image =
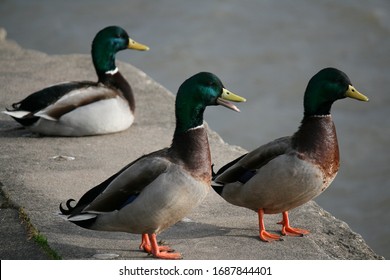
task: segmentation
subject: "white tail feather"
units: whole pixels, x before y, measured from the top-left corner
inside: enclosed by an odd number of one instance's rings
[[[76,216],[68,218],[69,221],[80,221],[92,219],[98,216],[96,214],[92,214],[86,213],[84,214],[76,215]]]
[[[32,112],[26,111],[2,111],[2,113],[9,115],[16,118],[22,118],[26,116]]]

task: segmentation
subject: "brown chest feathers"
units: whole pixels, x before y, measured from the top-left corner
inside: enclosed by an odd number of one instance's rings
[[[202,126],[187,131],[174,137],[172,145],[170,149],[170,153],[172,154],[172,158],[175,158],[183,164],[185,169],[194,177],[207,183],[207,184],[211,184],[211,158],[208,139],[206,129]]]
[[[113,75],[109,74],[105,74],[99,75],[99,81],[109,87],[119,90],[119,94],[120,94],[128,101],[131,112],[135,113],[135,101],[132,89],[126,79],[122,76],[120,72],[118,72]]]
[[[331,115],[326,115],[324,116],[305,116],[298,131],[293,135],[292,140],[293,148],[298,152],[301,159],[309,161],[318,166],[323,172],[326,178],[334,177],[339,168],[339,151],[336,130]]]

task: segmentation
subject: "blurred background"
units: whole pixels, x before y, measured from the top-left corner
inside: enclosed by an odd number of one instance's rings
[[[390,131],[389,113],[390,97],[390,0],[325,0],[321,1],[299,0],[292,1],[286,0],[202,0],[194,1],[164,0],[156,1],[134,0],[86,0],[82,1],[66,0],[0,0],[0,26],[6,29],[9,39],[14,40],[25,48],[34,49],[50,54],[89,54],[92,38],[102,28],[109,25],[121,25],[133,39],[151,47],[151,51],[144,53],[125,51],[118,54],[117,59],[130,63],[143,71],[174,93],[185,79],[200,71],[210,71],[220,77],[226,88],[249,99],[247,103],[239,105],[241,114],[218,108],[206,111],[205,117],[211,128],[219,133],[226,142],[251,150],[276,138],[294,133],[298,128],[303,112],[303,94],[309,79],[321,69],[330,66],[338,68],[347,74],[356,88],[370,98],[370,103],[347,99],[336,102],[332,108],[332,114],[337,128],[341,157],[341,166],[338,175],[330,188],[315,200],[325,209],[338,218],[347,222],[352,229],[360,234],[377,253],[390,259],[390,157],[389,153]]]

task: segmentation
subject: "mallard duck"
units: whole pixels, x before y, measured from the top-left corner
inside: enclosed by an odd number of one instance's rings
[[[368,101],[367,97],[357,91],[352,85],[347,75],[339,70],[332,68],[325,68],[312,77],[308,84],[304,96],[304,116],[298,131],[291,136],[277,139],[254,150],[232,161],[221,168],[218,172],[213,174],[213,189],[228,202],[235,205],[248,208],[258,213],[260,239],[264,241],[280,240],[280,236],[266,231],[263,219],[264,214],[271,214],[282,213],[283,219],[280,223],[282,227],[281,235],[297,235],[301,236],[310,233],[306,230],[291,227],[289,222],[288,211],[305,203],[319,195],[331,184],[339,169],[339,151],[335,127],[330,113],[332,104],[337,100],[348,97],[363,101]]]
[[[13,104],[11,109],[7,109],[4,113],[12,117],[25,127],[32,131],[43,135],[62,136],[82,136],[112,133],[124,130],[130,127],[134,119],[135,103],[132,89],[126,80],[121,74],[115,64],[115,54],[123,49],[148,50],[149,48],[129,38],[128,34],[121,27],[109,26],[98,32],[93,40],[91,53],[93,62],[98,78],[98,82],[87,81],[67,82],[54,85],[33,93],[21,101]]]
[[[180,259],[182,254],[172,251],[168,246],[158,246],[156,235],[180,220],[202,201],[210,189],[211,177],[211,160],[207,133],[203,123],[203,113],[207,106],[219,104],[236,111],[240,110],[227,100],[239,102],[246,100],[230,92],[224,88],[219,78],[210,73],[203,72],[193,76],[185,81],[180,87],[177,94],[175,107],[176,117],[176,125],[171,146],[140,157],[106,180],[83,195],[75,206],[71,206],[73,199],[66,201],[67,210],[60,205],[61,214],[67,215],[67,219],[77,225],[92,230],[129,232],[143,235],[140,249],[152,254],[155,258],[172,259]]]

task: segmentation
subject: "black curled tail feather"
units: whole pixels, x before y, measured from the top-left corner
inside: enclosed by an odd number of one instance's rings
[[[59,206],[59,208],[62,214],[67,216],[67,220],[77,225],[78,226],[88,229],[94,224],[97,218],[97,216],[93,217],[89,217],[84,220],[83,219],[77,220],[70,220],[68,219],[74,216],[77,216],[82,208],[83,207],[80,207],[78,202],[75,206],[71,206],[71,203],[76,201],[73,199],[68,199],[65,203],[67,209],[63,209],[62,202]]]
[[[18,103],[14,103],[10,106],[12,106],[13,110],[6,109],[8,110],[6,111],[15,111],[20,109],[21,102],[16,102]]]
[[[109,178],[105,181],[86,192],[79,200],[75,206],[71,206],[71,203],[76,201],[73,199],[69,199],[65,202],[66,208],[63,208],[62,203],[58,206],[62,214],[74,216],[78,214],[98,196],[104,191],[107,187],[118,175],[121,171],[120,171]]]
[[[62,202],[59,206],[59,208],[62,214],[67,215],[73,214],[72,213],[75,208],[75,205],[73,208],[70,204],[75,201],[74,199],[70,199],[68,200],[67,200],[65,204],[67,208],[68,209],[64,209],[62,206]]]

